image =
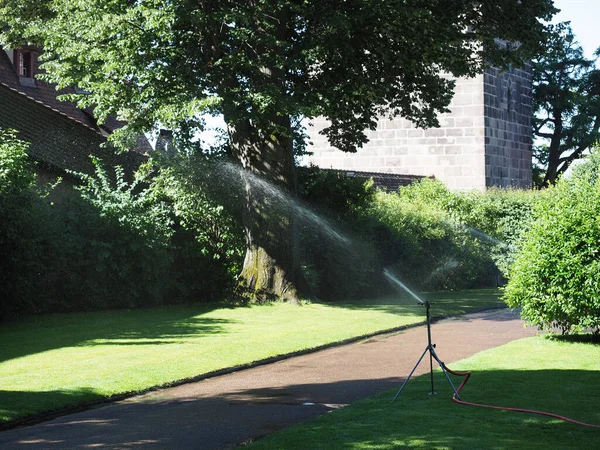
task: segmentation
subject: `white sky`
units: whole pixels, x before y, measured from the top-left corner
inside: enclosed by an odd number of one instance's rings
[[[600,0],[554,0],[555,7],[561,10],[554,18],[553,22],[571,21],[571,27],[578,41],[581,45],[587,58],[592,58],[594,52],[600,45],[600,29],[599,25],[600,13]]]

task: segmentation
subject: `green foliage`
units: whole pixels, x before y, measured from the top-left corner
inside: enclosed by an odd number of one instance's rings
[[[73,209],[67,227],[76,230],[70,248],[78,254],[78,275],[88,281],[79,288],[87,304],[102,307],[129,307],[160,303],[169,291],[171,263],[170,242],[173,232],[165,205],[154,200],[148,187],[143,185],[145,179],[139,178],[127,183],[122,167],[115,167],[113,175],[103,167],[100,160],[93,158],[96,171],[94,175],[78,174],[83,183],[75,187],[84,202],[78,205],[70,204]]]
[[[0,130],[0,286],[2,286],[2,299],[0,299],[0,319],[21,309],[30,307],[36,294],[44,295],[44,290],[38,290],[40,280],[44,278],[44,257],[51,248],[43,236],[51,227],[45,213],[47,209],[35,191],[35,173],[26,153],[27,144],[17,139],[15,132]]]
[[[379,260],[386,266],[394,266],[402,278],[414,281],[416,286],[423,288],[438,288],[451,289],[495,285],[499,274],[507,275],[523,232],[527,229],[536,195],[532,192],[513,190],[492,189],[485,192],[451,192],[440,181],[425,179],[420,182],[401,188],[397,194],[385,194],[380,192],[370,214],[378,221],[376,243],[380,251]]]
[[[538,192],[513,189],[503,189],[493,188],[484,192],[474,191],[453,193],[445,204],[445,208],[456,223],[466,226],[471,235],[488,246],[491,257],[504,277],[508,277],[509,270],[514,260],[516,250],[532,219],[532,211],[536,198],[540,196]]]
[[[76,96],[83,105],[94,105],[101,121],[113,113],[128,121],[130,126],[144,132],[159,124],[174,130],[185,129],[190,139],[194,134],[190,127],[203,127],[196,117],[203,112],[220,112],[228,124],[236,126],[249,121],[266,136],[289,134],[294,120],[283,126],[277,117],[327,117],[332,124],[325,132],[335,146],[350,151],[365,142],[365,132],[381,114],[401,115],[423,126],[437,124],[436,113],[447,110],[453,85],[443,74],[472,75],[482,70],[484,63],[503,64],[522,62],[537,51],[544,27],[539,19],[549,20],[555,11],[550,0],[485,2],[476,11],[471,1],[431,2],[396,0],[366,0],[315,2],[264,0],[249,2],[205,1],[200,7],[186,0],[166,1],[159,0],[94,2],[83,0],[0,0],[0,40],[2,44],[34,43],[44,47],[46,79],[62,86],[79,86],[91,94]],[[493,43],[498,38],[521,43],[513,52],[507,52]]]
[[[534,212],[534,220],[516,259],[505,294],[508,305],[522,307],[522,316],[529,322],[543,328],[558,327],[565,333],[591,328],[600,333],[600,282],[598,276],[600,268],[600,184],[598,173],[600,169],[598,157],[594,156],[584,167],[579,168],[571,178],[561,180],[545,194],[536,205]]]
[[[158,172],[152,181],[151,190],[155,199],[166,202],[169,206],[175,226],[176,234],[172,243],[175,251],[175,271],[177,282],[177,292],[184,297],[200,295],[213,300],[221,299],[234,289],[236,276],[241,268],[244,249],[244,240],[238,218],[240,200],[233,185],[224,185],[222,175],[218,169],[220,159],[213,160],[207,159],[202,155],[193,155],[179,158],[167,165],[158,166]]]
[[[382,269],[388,268],[414,289],[460,289],[486,286],[494,287],[501,283],[501,275],[507,276],[523,234],[528,227],[534,202],[539,193],[528,191],[492,189],[486,192],[451,192],[438,180],[425,179],[402,188],[396,193],[375,192],[364,180],[341,177],[335,172],[308,168],[300,172],[300,190],[306,200],[327,217],[332,217],[350,239],[350,251],[337,248],[310,230],[302,235],[303,262],[306,276],[315,288],[315,295],[326,299],[374,295],[388,292],[390,285],[382,276]]]
[[[491,285],[495,280],[496,270],[488,255],[489,245],[472,236],[466,228],[457,224],[444,206],[453,195],[440,182],[428,180],[410,186],[401,188],[398,193],[387,194],[379,192],[375,202],[369,213],[376,222],[375,229],[375,244],[378,251],[378,261],[385,267],[391,267],[403,281],[418,289],[455,289]]]
[[[373,183],[371,180],[367,181],[361,178],[352,178],[334,170],[322,170],[315,166],[308,167],[298,167],[299,196],[318,209],[334,214],[338,220],[342,220],[352,211],[363,208],[374,199]]]
[[[113,139],[164,127],[173,131],[176,138],[191,145],[204,124],[199,118],[205,114],[222,115],[227,125],[232,153],[248,171],[285,184],[293,191],[293,152],[302,153],[306,139],[301,124],[303,118],[325,117],[330,123],[323,131],[332,145],[345,151],[355,151],[366,142],[366,130],[374,127],[379,116],[402,116],[422,127],[436,126],[438,113],[447,111],[453,94],[454,81],[445,75],[471,76],[481,72],[486,64],[504,65],[523,62],[536,52],[545,27],[539,19],[549,20],[555,11],[551,0],[487,0],[475,9],[471,0],[424,2],[420,0],[335,0],[324,2],[301,2],[293,0],[261,0],[248,2],[169,0],[112,1],[62,0],[0,0],[0,44],[14,47],[27,41],[44,48],[44,79],[61,87],[78,86],[88,94],[67,96],[83,107],[92,107],[100,122],[113,115],[128,123]],[[285,273],[284,283],[268,282],[272,287],[289,285],[287,291],[294,291],[293,243],[283,237],[289,217],[281,221],[267,203],[256,207],[249,201],[243,224],[251,242],[268,251],[260,269],[263,274]],[[246,267],[242,274],[248,287],[253,286],[256,267]],[[497,38],[521,44],[508,52],[495,43]],[[259,224],[257,208],[270,219]]]
[[[533,132],[538,143],[534,147],[535,171],[539,187],[555,183],[559,176],[564,173],[575,160],[579,158],[600,139],[600,70],[596,68],[597,57],[590,60],[584,57],[583,49],[576,40],[568,22],[549,26],[544,50],[533,61],[533,108],[535,112]]]
[[[15,131],[0,129],[0,195],[6,196],[23,192],[32,187],[35,181],[35,175],[33,171],[27,155],[27,144],[17,139]]]
[[[231,218],[216,202],[210,201],[199,183],[188,182],[180,173],[175,177],[171,168],[166,167],[156,176],[148,167],[129,182],[122,168],[106,169],[97,158],[93,160],[97,170],[94,175],[75,174],[80,180],[74,191],[67,187],[50,195],[57,203],[50,202],[42,191],[34,186],[36,176],[27,160],[26,145],[9,133],[3,133],[0,145],[0,162],[2,169],[0,200],[0,280],[3,290],[3,297],[0,303],[0,319],[26,314],[105,308],[125,308],[145,306],[152,304],[216,300],[224,297],[231,291],[240,262],[242,245]]]
[[[344,235],[350,238],[350,242],[341,242],[337,239],[330,239],[319,230],[315,230],[315,224],[302,223],[300,230],[300,246],[301,262],[305,278],[312,289],[312,294],[324,299],[345,299],[370,296],[376,291],[373,281],[376,267],[374,250],[363,242],[368,233],[360,219],[359,212],[369,208],[375,194],[372,188],[372,181],[359,178],[351,178],[334,171],[322,170],[316,167],[308,167],[298,169],[299,197],[318,212],[319,216],[332,221],[322,226],[333,227],[335,232],[341,231]]]

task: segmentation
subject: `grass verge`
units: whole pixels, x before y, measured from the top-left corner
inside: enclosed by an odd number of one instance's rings
[[[435,374],[437,396],[429,396],[429,376],[425,375],[411,380],[396,402],[390,402],[396,391],[389,391],[277,434],[269,436],[254,443],[252,449],[394,449],[398,448],[433,449],[600,449],[600,429],[583,427],[543,416],[486,409],[455,404],[451,401],[452,389],[439,371]],[[517,341],[486,351],[452,365],[452,369],[473,371],[473,375],[461,393],[461,399],[472,402],[545,411],[569,417],[579,421],[600,425],[600,411],[598,407],[600,380],[600,344],[561,342],[544,337],[535,337]]]
[[[15,323],[3,324],[0,329],[0,426],[6,427],[14,420],[46,412],[95,401],[126,393],[138,392],[223,369],[309,349],[423,321],[424,310],[407,299],[397,299],[329,304],[314,303],[299,307],[286,304],[255,305],[243,307],[226,307],[220,304],[152,308],[148,309],[50,315],[31,318]],[[497,290],[481,290],[458,293],[443,293],[427,295],[429,300],[436,303],[436,315],[458,314],[502,305]]]

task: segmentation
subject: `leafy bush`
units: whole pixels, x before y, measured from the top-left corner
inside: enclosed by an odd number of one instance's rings
[[[176,295],[192,299],[198,297],[213,300],[220,299],[230,294],[235,287],[236,277],[240,271],[245,249],[244,240],[241,227],[238,222],[240,201],[235,187],[225,183],[217,161],[210,161],[200,154],[179,159],[174,164],[159,166],[159,173],[154,177],[151,188],[155,198],[165,202],[169,205],[176,232],[172,243],[175,259]]]
[[[521,190],[492,188],[484,192],[474,191],[453,193],[449,201],[445,204],[445,208],[455,222],[466,226],[468,231],[481,242],[487,242],[492,259],[503,275],[507,277],[523,235],[527,230],[532,219],[533,206],[539,194],[538,192]]]
[[[397,193],[376,192],[364,180],[341,177],[334,171],[321,171],[315,168],[300,170],[300,191],[305,199],[322,214],[335,220],[351,238],[352,252],[347,252],[326,244],[310,230],[303,237],[303,253],[306,272],[317,288],[317,295],[326,298],[381,294],[389,285],[381,276],[383,268],[389,268],[415,289],[460,289],[478,287],[497,286],[501,273],[507,273],[523,233],[527,228],[536,194],[532,192],[495,189],[484,192],[452,192],[437,180],[426,179],[401,188]]]
[[[0,129],[0,194],[5,198],[12,194],[19,194],[24,192],[33,187],[35,180],[35,174],[27,155],[27,150],[28,146],[25,142],[18,140],[14,131]]]
[[[123,169],[107,170],[95,159],[96,173],[92,175],[79,174],[80,183],[74,190],[67,188],[54,195],[56,203],[50,202],[41,189],[35,186],[36,175],[26,153],[28,145],[17,140],[11,132],[0,133],[0,281],[3,290],[0,305],[0,319],[26,314],[106,308],[128,308],[168,302],[206,301],[223,298],[232,288],[241,255],[240,234],[231,231],[232,218],[215,203],[209,201],[203,183],[193,188],[189,177],[177,180],[168,167],[160,170],[158,178],[148,171],[141,172],[132,182],[126,182]]]
[[[368,213],[374,221],[375,246],[378,252],[378,260],[383,267],[392,267],[399,277],[419,289],[459,289],[491,285],[495,275],[495,268],[488,255],[489,245],[476,239],[465,227],[456,223],[446,207],[454,195],[439,182],[432,180],[423,181],[400,189],[398,193],[378,193],[376,199]]]
[[[520,250],[510,274],[510,280],[505,291],[505,298],[509,306],[522,307],[522,316],[529,322],[542,328],[559,327],[563,333],[591,328],[600,334],[600,226],[600,161],[597,155],[569,179],[562,179],[543,196],[536,205],[534,211],[535,218]]]
[[[170,242],[173,232],[168,212],[164,204],[155,200],[149,188],[142,185],[146,180],[140,176],[128,183],[122,168],[115,166],[113,175],[103,167],[99,159],[92,158],[96,171],[94,175],[77,174],[83,182],[75,187],[84,202],[71,201],[69,221],[65,224],[73,237],[70,241],[69,250],[77,255],[78,262],[73,271],[80,279],[81,298],[72,300],[87,307],[130,307],[161,303],[170,290],[172,258],[170,251]]]
[[[313,166],[298,169],[299,192],[300,200],[316,211],[321,221],[299,223],[301,264],[305,278],[316,297],[329,300],[354,298],[373,294],[373,275],[376,267],[373,250],[369,242],[369,230],[365,229],[359,213],[369,206],[375,194],[372,188],[372,181],[356,178],[347,177],[335,171],[322,170]]]
[[[36,197],[34,189],[35,173],[26,153],[27,143],[17,140],[15,132],[0,130],[0,284],[2,291],[0,303],[0,318],[4,318],[28,303],[37,287],[29,285],[27,273],[41,272],[42,267],[36,258],[42,246],[35,234],[35,223],[42,218],[36,218],[32,211]]]

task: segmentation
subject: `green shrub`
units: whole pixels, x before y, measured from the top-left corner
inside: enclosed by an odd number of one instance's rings
[[[24,192],[33,187],[35,180],[35,175],[27,154],[28,144],[17,139],[15,131],[0,129],[0,194],[4,197]]]
[[[151,188],[155,199],[166,202],[169,206],[174,224],[175,234],[172,242],[175,260],[174,274],[176,283],[175,296],[192,300],[218,300],[230,295],[235,288],[237,276],[241,270],[245,248],[243,235],[239,220],[241,200],[237,188],[224,181],[223,175],[219,170],[219,161],[210,161],[200,154],[187,157],[183,157],[171,164],[162,166],[158,163],[158,173],[153,179]]]
[[[208,301],[222,298],[227,289],[231,289],[237,268],[230,257],[233,252],[239,258],[240,245],[228,233],[229,219],[217,204],[207,202],[202,190],[186,190],[185,180],[177,184],[166,169],[162,177],[141,176],[127,183],[122,169],[107,170],[95,159],[96,171],[93,175],[79,174],[80,182],[74,190],[64,189],[56,198],[60,200],[53,204],[35,184],[36,177],[27,155],[27,144],[16,140],[13,133],[1,133],[0,140],[0,280],[3,294],[0,303],[0,319],[28,314],[106,308],[127,308],[169,302]]]
[[[459,224],[464,224],[472,235],[481,241],[488,244],[490,254],[494,262],[503,275],[507,277],[523,235],[527,230],[532,219],[533,206],[539,194],[537,191],[525,190],[492,188],[484,192],[475,191],[454,193],[451,201],[446,204],[446,209],[454,221]]]
[[[382,293],[389,285],[381,276],[383,268],[390,268],[402,279],[416,289],[459,289],[496,286],[501,282],[500,275],[507,273],[523,233],[527,228],[536,194],[530,191],[492,189],[486,192],[452,192],[439,181],[428,179],[400,188],[397,193],[374,192],[370,183],[365,184],[364,180],[341,177],[334,171],[321,171],[316,168],[307,168],[300,171],[300,191],[303,197],[322,214],[331,218],[351,239],[352,252],[348,252],[326,243],[311,229],[302,234],[303,263],[308,277],[317,288],[317,295],[324,298],[375,295]]]
[[[522,308],[522,316],[529,322],[543,328],[558,327],[565,333],[590,328],[600,332],[600,238],[600,188],[598,156],[594,156],[588,164],[581,168],[569,179],[562,179],[539,199],[534,210],[535,219],[526,235],[510,273],[510,280],[505,291],[505,299],[510,306]]]
[[[378,193],[372,206],[368,213],[375,222],[374,231],[378,260],[383,267],[392,267],[400,278],[411,283],[413,287],[420,289],[460,289],[491,285],[495,279],[495,268],[489,256],[489,244],[476,239],[465,226],[458,226],[447,209],[447,205],[455,195],[445,188],[439,181],[426,180],[400,189],[398,193]]]
[[[96,170],[94,175],[78,174],[82,182],[75,187],[84,202],[72,201],[69,206],[71,214],[66,225],[74,238],[70,240],[70,251],[77,256],[77,265],[72,269],[81,284],[79,288],[81,298],[73,299],[73,303],[85,307],[132,307],[161,303],[170,291],[172,258],[170,250],[170,241],[173,234],[172,224],[166,206],[153,198],[151,190],[144,184],[144,177],[137,177],[131,182],[125,181],[124,171],[119,167],[114,167],[114,174],[103,167],[100,160],[93,158]]]
[[[35,185],[36,176],[33,165],[27,155],[28,144],[17,139],[14,132],[0,130],[0,281],[1,293],[0,298],[0,320],[24,313],[40,312],[40,305],[49,302],[52,297],[48,285],[52,286],[53,277],[46,268],[56,259],[60,257],[60,247],[56,239],[58,230],[56,221],[49,203]]]
[[[374,260],[375,255],[370,240],[370,228],[366,226],[359,213],[370,206],[375,194],[372,188],[372,181],[359,178],[351,178],[332,170],[323,170],[313,166],[298,168],[298,180],[300,201],[313,209],[323,223],[316,221],[302,221],[298,224],[301,265],[307,282],[312,290],[311,294],[321,299],[332,300],[362,297],[374,294],[374,276],[377,266]],[[347,242],[337,237],[335,232],[347,238]],[[334,234],[327,234],[328,227]]]

